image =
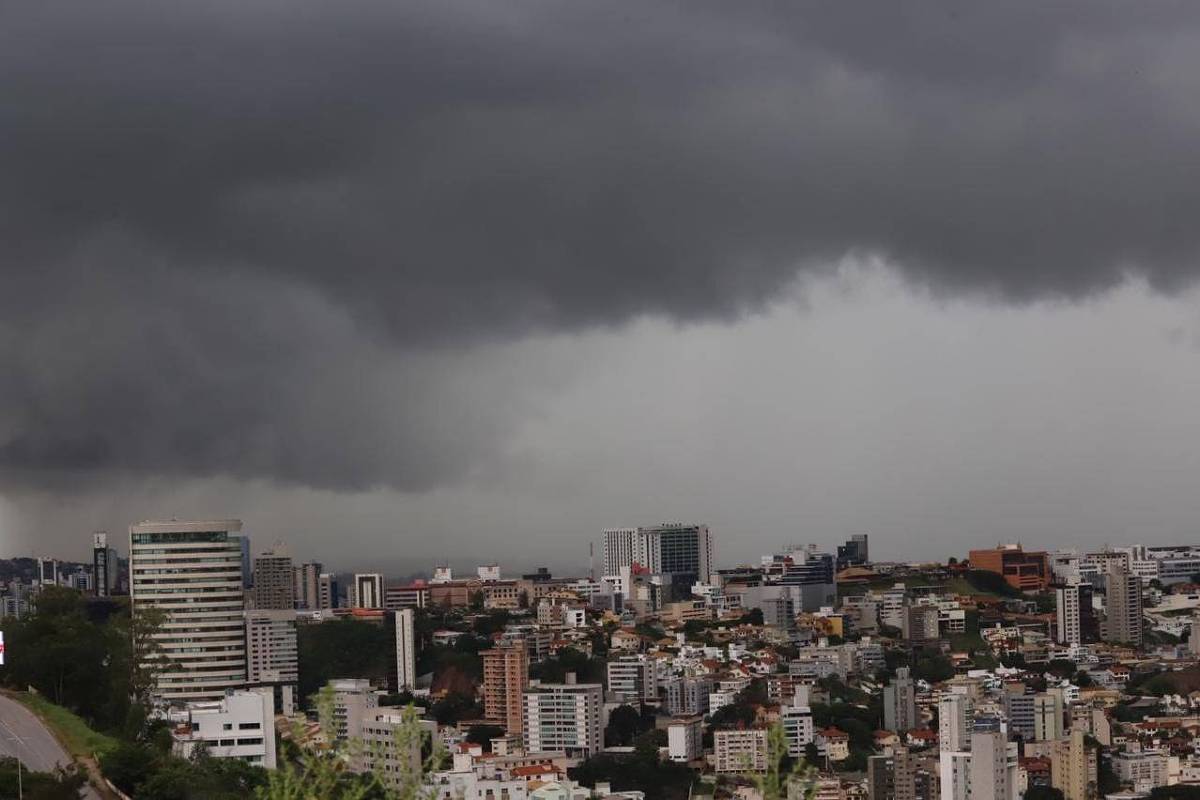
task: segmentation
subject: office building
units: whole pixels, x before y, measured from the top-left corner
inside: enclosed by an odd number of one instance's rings
[[[277,763],[273,707],[270,693],[251,690],[237,690],[226,693],[218,700],[189,703],[181,709],[169,713],[168,720],[171,724],[172,748],[174,755],[189,760],[200,746],[208,757],[237,759],[267,769],[276,769]]]
[[[290,716],[295,711],[298,686],[298,653],[295,611],[274,609],[248,610],[245,614],[247,666],[247,684],[252,687],[259,687],[271,691],[275,701],[274,709],[279,713]]]
[[[602,749],[603,687],[599,684],[573,684],[574,674],[568,674],[567,682],[562,684],[541,684],[528,687],[524,692],[523,736],[526,752],[564,751],[569,758],[588,758]]]
[[[908,667],[899,667],[893,680],[884,689],[884,729],[898,733],[903,733],[919,726],[915,698],[915,686]]]
[[[351,608],[383,609],[385,592],[383,575],[376,573],[365,574],[361,573],[355,574],[351,594]]]
[[[119,593],[119,560],[116,550],[108,545],[107,532],[95,532],[93,536],[92,583],[93,594],[98,597],[107,597]]]
[[[388,613],[392,620],[392,637],[394,641],[395,677],[389,688],[394,692],[411,691],[416,688],[416,645],[414,629],[415,612],[410,608]]]
[[[336,575],[329,573],[321,573],[318,578],[318,601],[317,610],[327,610],[340,607],[340,588]]]
[[[618,575],[622,569],[636,564],[647,569],[650,573],[677,576],[681,584],[707,580],[711,572],[713,553],[712,539],[708,526],[671,523],[652,527],[608,529],[604,531],[603,552],[604,575]]]
[[[254,559],[254,577],[253,588],[254,608],[259,609],[292,610],[296,607],[295,596],[295,579],[292,559],[284,543],[276,542],[271,550],[263,553]]]
[[[1055,641],[1061,644],[1079,645],[1095,642],[1098,629],[1093,606],[1092,589],[1091,584],[1078,583],[1056,587],[1056,618]]]
[[[1050,574],[1048,557],[1044,551],[1032,552],[1025,552],[1019,544],[1006,544],[990,549],[972,550],[968,553],[971,569],[991,572],[1002,576],[1011,587],[1024,591],[1040,591],[1048,586]]]
[[[485,719],[490,723],[503,727],[508,735],[521,735],[525,714],[523,693],[529,682],[528,673],[529,658],[527,648],[523,639],[482,651],[483,669],[483,685]]]
[[[60,576],[59,563],[56,559],[50,558],[37,558],[37,581],[39,586],[57,586],[60,582]]]
[[[774,556],[767,568],[777,574],[778,585],[793,587],[797,590],[796,603],[797,610],[812,613],[823,607],[836,605],[835,560],[832,555],[816,551],[814,544],[801,548],[795,548],[789,552]]]
[[[840,571],[852,566],[862,566],[869,563],[868,540],[868,534],[855,534],[844,544],[837,547],[837,569]]]
[[[1106,642],[1126,644],[1140,648],[1143,639],[1141,581],[1140,577],[1119,571],[1113,571],[1104,576],[1106,598],[1105,605],[1105,619],[1101,627],[1102,637]]]
[[[182,521],[143,522],[130,527],[130,582],[133,613],[152,607],[165,613],[165,621],[154,642],[160,650],[154,658],[165,662],[152,692],[157,702],[165,705],[221,699],[227,690],[241,688],[246,681],[244,565],[242,527],[240,520]]]
[[[713,734],[715,770],[718,774],[725,774],[751,772],[764,772],[767,768],[767,730],[760,728],[718,730]]]
[[[308,562],[294,567],[294,589],[295,607],[299,609],[312,610],[320,609],[320,578],[323,571],[323,565],[318,562]]]
[[[658,700],[658,663],[656,659],[641,654],[621,655],[607,663],[608,690],[617,702],[633,704]]]

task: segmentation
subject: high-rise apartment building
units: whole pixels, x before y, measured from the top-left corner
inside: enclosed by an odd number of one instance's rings
[[[639,654],[621,655],[608,663],[606,667],[609,691],[621,702],[634,704],[658,700],[658,662],[654,658]]]
[[[130,585],[133,612],[153,608],[165,613],[165,622],[154,638],[159,650],[156,659],[161,667],[153,694],[161,704],[180,704],[191,701],[220,700],[228,689],[240,688],[246,683],[245,609],[242,524],[239,520],[143,522],[130,527]]]
[[[1034,741],[1053,741],[1059,739],[1063,733],[1063,720],[1064,706],[1061,691],[1046,693],[1041,693],[1034,695],[1033,706],[1034,728]]]
[[[323,570],[323,565],[318,562],[308,562],[294,567],[294,589],[295,607],[300,609],[313,610],[321,608],[320,601],[319,581]]]
[[[1095,642],[1097,627],[1093,606],[1091,585],[1083,582],[1056,587],[1056,618],[1055,639],[1058,643],[1076,645]]]
[[[1055,742],[1051,754],[1051,780],[1053,788],[1063,791],[1064,800],[1090,800],[1096,796],[1098,773],[1097,749],[1087,746],[1083,730],[1075,729],[1065,738]]]
[[[768,737],[767,730],[762,728],[720,730],[714,733],[714,749],[715,771],[720,774],[755,772],[762,772],[767,769],[768,749]]]
[[[411,691],[416,688],[416,646],[414,626],[415,616],[414,610],[410,608],[388,613],[392,620],[392,637],[394,641],[395,679],[390,688],[395,692]]]
[[[336,575],[329,573],[321,573],[318,578],[318,599],[316,609],[326,610],[339,607],[340,588]]]
[[[527,752],[565,751],[568,758],[587,758],[602,750],[603,687],[599,684],[572,684],[573,674],[568,674],[568,682],[563,684],[541,684],[527,688],[524,692],[523,736]]]
[[[377,573],[364,574],[359,573],[354,575],[354,581],[351,593],[351,607],[357,608],[378,609],[384,608],[385,588],[383,576]]]
[[[1143,638],[1141,580],[1139,576],[1115,570],[1106,575],[1104,579],[1106,596],[1105,619],[1101,627],[1103,640],[1107,642],[1128,644],[1140,648]]]
[[[1008,723],[1009,732],[1020,736],[1027,741],[1033,740],[1035,735],[1035,716],[1034,712],[1035,696],[1027,691],[1023,684],[1016,684],[1006,688],[1002,696],[1003,707]]]
[[[939,751],[944,752],[969,750],[970,738],[973,727],[973,711],[971,699],[966,694],[944,694],[938,701],[938,729]]]
[[[650,527],[608,529],[604,531],[603,554],[604,575],[613,575],[634,564],[647,568],[652,574],[669,574],[685,579],[689,575],[697,581],[707,580],[712,570],[713,552],[712,537],[707,525],[670,523]]]
[[[893,681],[884,688],[884,726],[886,730],[902,733],[919,727],[915,698],[915,686],[908,667],[898,667]]]
[[[254,578],[253,595],[255,608],[260,609],[293,610],[295,606],[295,589],[293,563],[289,552],[283,543],[277,541],[271,550],[263,553],[254,559]]]
[[[998,731],[976,731],[972,733],[970,758],[969,800],[1017,800],[1017,757],[1018,747],[1015,742],[1008,742],[1004,734]]]
[[[508,735],[521,735],[524,719],[524,701],[522,695],[529,682],[528,673],[528,652],[524,642],[519,640],[483,651],[483,685],[485,718],[488,722],[504,727]]]
[[[275,698],[275,709],[280,713],[289,715],[294,712],[298,680],[298,651],[295,611],[276,609],[248,610],[245,615],[247,664],[247,685],[272,690]]]
[[[788,755],[794,759],[805,755],[807,746],[815,741],[815,725],[812,710],[809,704],[808,687],[803,685],[796,692],[790,705],[780,706],[780,719],[787,743]]]
[[[95,532],[93,536],[92,589],[96,597],[107,597],[117,593],[119,588],[119,560],[116,550],[108,545],[107,532]]]

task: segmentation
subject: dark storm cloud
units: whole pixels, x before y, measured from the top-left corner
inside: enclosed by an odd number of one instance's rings
[[[1137,271],[1164,289],[1192,281],[1200,239],[1200,171],[1194,143],[1200,130],[1200,9],[1185,3],[959,3],[852,4],[431,2],[61,3],[0,4],[0,378],[0,464],[16,479],[43,481],[120,471],[259,476],[319,486],[423,488],[453,479],[520,414],[499,391],[462,392],[437,353],[486,340],[620,322],[646,312],[688,319],[734,316],[762,302],[801,272],[853,252],[881,254],[922,286],[1012,298],[1088,294]]]

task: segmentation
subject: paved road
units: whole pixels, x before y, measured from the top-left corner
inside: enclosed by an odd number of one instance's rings
[[[28,769],[41,772],[50,772],[57,766],[68,766],[72,760],[39,718],[20,703],[0,694],[0,754],[10,757],[17,756]],[[91,786],[86,786],[83,795],[89,798],[99,798]]]

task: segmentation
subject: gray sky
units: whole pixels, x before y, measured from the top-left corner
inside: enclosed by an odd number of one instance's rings
[[[124,0],[98,6],[49,1],[0,7],[0,396],[0,552],[82,556],[88,532],[156,515],[241,516],[258,544],[279,536],[337,568],[415,569],[439,558],[578,566],[601,526],[704,519],[717,531],[719,561],[745,560],[782,542],[814,540],[829,547],[852,532],[870,531],[879,557],[942,557],[1005,538],[1041,545],[1196,539],[1197,305],[1200,8],[1184,3],[914,3],[863,10],[843,4],[468,2],[210,2],[181,8]]]

